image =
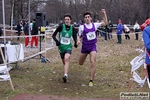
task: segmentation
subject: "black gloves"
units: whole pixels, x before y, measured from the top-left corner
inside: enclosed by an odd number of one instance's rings
[[[56,43],[56,46],[60,46],[60,42],[58,40]]]
[[[78,47],[78,46],[76,42],[74,44],[75,49],[76,48]]]

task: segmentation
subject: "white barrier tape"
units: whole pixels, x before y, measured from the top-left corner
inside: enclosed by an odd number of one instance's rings
[[[15,32],[19,32],[16,30],[10,30],[6,29],[5,31]],[[52,32],[53,34],[53,30],[45,30],[45,32]],[[22,32],[24,31],[19,31]],[[3,29],[2,28],[2,30],[3,30]]]
[[[35,35],[23,36],[4,36],[6,37],[2,36],[0,38],[12,38],[23,37],[23,38],[26,37],[39,36],[51,35],[51,33],[47,33],[45,34]],[[114,35],[118,35],[116,34],[111,34]],[[132,34],[134,34],[133,32]]]
[[[5,29],[5,31],[17,32],[19,31],[13,30],[11,30]],[[22,30],[21,32],[23,32]],[[3,30],[3,29],[2,28],[2,30]]]
[[[131,72],[133,72],[139,68],[145,63],[145,59],[142,59],[142,60],[135,63],[134,64],[132,67]]]
[[[134,81],[138,83],[139,83],[139,84],[142,88],[147,78],[148,85],[150,89],[150,85],[148,77],[146,75],[144,79],[141,78],[135,71],[141,67],[143,64],[145,69],[146,69],[145,58],[146,52],[143,50],[142,49],[143,52],[132,60],[130,63],[132,65],[131,72],[133,72],[132,79]],[[144,49],[144,48],[145,47],[141,48]]]
[[[133,72],[133,80],[137,82],[138,83],[140,83],[138,84],[143,86],[146,80],[146,77],[142,80],[140,76],[135,72]]]
[[[7,25],[6,25],[4,26],[7,27],[18,27],[14,25],[13,26]],[[3,24],[0,24],[0,26],[3,26]]]
[[[48,48],[44,48],[46,49],[33,55],[27,57],[22,60],[23,61],[24,61],[31,58],[43,53],[44,53],[49,50],[55,47],[52,47]]]
[[[116,35],[118,34],[114,34],[110,33],[100,30],[97,31],[105,33],[112,35]],[[132,32],[128,33],[128,35],[132,34],[136,34],[134,32],[130,33]],[[122,32],[123,33],[119,35],[126,35],[126,34]],[[137,32],[140,33],[142,32]]]
[[[18,35],[14,36],[4,36],[6,37],[2,36],[0,38],[16,38],[21,37],[25,38],[26,37],[39,36],[52,35],[54,30],[55,29],[51,30],[45,30],[45,33],[44,34],[36,35],[22,36],[16,36]],[[104,31],[98,30],[101,32],[106,33],[112,35],[118,35],[116,34],[112,33],[114,34],[110,33]],[[13,31],[9,30],[5,30],[8,31],[15,32],[19,32],[18,31],[12,30]],[[129,33],[128,35],[130,35],[131,34],[131,35],[136,33]],[[127,34],[122,34],[124,33],[120,34],[121,35],[125,35]],[[21,32],[23,32],[22,30]],[[139,31],[139,33],[140,33],[140,32]]]
[[[3,66],[5,65],[1,66],[0,67],[0,73],[2,73],[6,71],[7,70],[7,66]]]
[[[52,30],[45,30],[45,32],[52,32],[53,33],[55,29],[50,29]],[[19,31],[14,30],[10,30],[6,29],[6,31],[17,32]],[[103,31],[98,29],[99,32],[101,32],[105,33],[110,34],[110,33]],[[136,34],[134,33],[130,33],[132,32],[128,33],[129,34]],[[114,35],[118,35],[116,34],[111,34]],[[23,32],[22,30],[21,32]],[[139,33],[141,33],[140,31]],[[2,28],[2,30],[3,30],[3,29]],[[122,34],[123,34],[123,33],[122,32]]]
[[[5,81],[10,80],[10,75],[0,75],[0,81]]]
[[[28,37],[39,36],[37,37],[42,36],[51,35],[51,32],[50,34],[46,33],[48,34],[42,34],[36,35],[32,35],[24,36],[26,35],[22,36],[7,36],[3,37],[5,36],[0,36],[0,38],[12,38],[23,37],[23,38]]]
[[[146,53],[143,49],[143,52],[132,60],[132,61],[129,63],[133,66],[141,60],[146,56]]]
[[[45,50],[42,50],[42,51],[30,56],[26,57],[23,59],[22,60],[23,61],[27,60],[40,54],[46,53],[47,51],[54,48],[54,46],[53,46],[49,48],[45,48]],[[15,60],[17,61],[11,62],[7,62],[6,65],[8,64],[15,63],[21,60]],[[0,64],[0,66],[4,66],[4,64]]]
[[[19,31],[15,30],[5,29],[5,31],[17,32]],[[54,29],[50,29],[52,30],[45,30],[45,32],[54,32]],[[2,30],[4,30],[3,28]],[[22,30],[21,32],[23,32]]]

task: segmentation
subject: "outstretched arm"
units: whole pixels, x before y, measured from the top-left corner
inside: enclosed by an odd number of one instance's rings
[[[102,26],[106,26],[108,23],[107,19],[107,15],[105,9],[102,9],[101,11],[103,15],[103,19]]]

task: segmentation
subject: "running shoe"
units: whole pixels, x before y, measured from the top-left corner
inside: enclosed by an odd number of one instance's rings
[[[64,83],[68,82],[67,81],[67,77],[65,76],[62,78]]]
[[[90,81],[89,84],[90,88],[91,87],[93,86],[93,82]]]

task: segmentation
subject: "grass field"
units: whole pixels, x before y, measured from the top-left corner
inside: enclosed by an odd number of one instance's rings
[[[136,51],[137,48],[141,48],[143,47],[143,43],[141,40],[141,36],[138,41],[134,39],[134,34],[130,34],[131,39],[129,40],[125,40],[123,35],[122,37],[123,39],[122,44],[117,44],[116,35],[113,36],[113,40],[109,40],[105,43],[102,38],[98,38],[98,42],[97,44],[98,48],[97,57],[97,65],[96,63],[97,68],[93,87],[89,87],[88,85],[89,77],[89,67],[90,69],[89,55],[86,60],[86,61],[83,66],[79,66],[78,62],[80,51],[80,45],[77,49],[73,47],[73,51],[71,57],[68,83],[66,83],[66,84],[62,82],[63,71],[63,67],[59,54],[57,50],[57,47],[47,52],[47,58],[50,59],[50,63],[41,63],[41,59],[32,59],[28,61],[24,62],[19,62],[19,68],[17,69],[13,68],[10,72],[10,73],[15,90],[13,92],[8,81],[4,82],[0,82],[0,94],[1,100],[9,100],[15,96],[19,94],[36,94],[43,95],[41,94],[48,95],[57,96],[61,96],[73,98],[119,98],[120,91],[121,92],[126,92],[128,91],[128,87],[129,81],[131,74],[131,68],[130,61],[135,57],[140,54],[140,53]],[[150,89],[148,88],[147,81],[145,84],[143,88],[140,88],[138,84],[135,82],[132,83],[131,91],[137,92],[141,91],[145,92],[149,92]],[[142,71],[140,67],[139,72],[140,74]]]

